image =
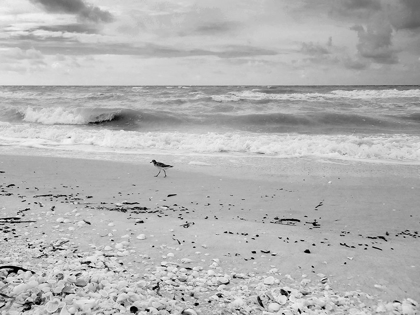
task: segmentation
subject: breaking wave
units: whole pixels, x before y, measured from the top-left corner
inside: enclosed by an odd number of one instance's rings
[[[12,126],[8,123],[0,123],[0,145],[32,146],[46,148],[64,148],[68,150],[79,150],[81,145],[88,147],[92,150],[105,149],[113,152],[142,153],[153,151],[188,154],[193,153],[199,154],[228,153],[251,155],[257,154],[285,158],[310,156],[341,159],[396,161],[403,161],[420,162],[420,136],[400,134],[390,135],[315,135],[289,134],[259,134],[242,132],[226,133],[221,133],[146,132],[97,129],[64,128],[59,126],[40,126],[30,127],[23,125],[16,125]]]
[[[115,129],[133,130],[139,128],[139,125],[168,124],[174,124],[179,123],[183,120],[167,112],[159,112],[149,113],[141,111],[128,109],[96,108],[48,107],[26,107],[26,108],[15,110],[10,109],[4,111],[0,116],[0,121],[11,122],[21,121],[22,122],[39,124],[44,125],[100,125],[106,128]]]

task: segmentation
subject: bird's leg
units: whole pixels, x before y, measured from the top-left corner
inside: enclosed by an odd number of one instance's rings
[[[161,170],[159,170],[158,174],[154,176],[157,177],[158,177],[159,173],[160,175]]]
[[[164,178],[165,176],[166,178],[166,172],[164,168],[163,170],[165,174]]]

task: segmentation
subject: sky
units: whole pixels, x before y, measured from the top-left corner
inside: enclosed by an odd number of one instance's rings
[[[0,0],[0,85],[311,85],[420,84],[420,0],[39,0]]]

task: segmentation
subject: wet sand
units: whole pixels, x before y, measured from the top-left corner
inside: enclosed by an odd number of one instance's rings
[[[198,157],[167,156],[155,158],[176,166],[168,171],[168,177],[154,177],[158,171],[147,162],[149,157],[142,157],[136,164],[93,160],[11,155],[1,155],[0,170],[2,180],[0,190],[1,218],[15,217],[16,219],[0,220],[1,247],[11,255],[0,257],[0,266],[20,264],[24,268],[37,272],[52,262],[54,255],[62,255],[61,250],[52,251],[44,246],[50,242],[66,242],[65,252],[89,253],[97,250],[118,258],[125,274],[150,275],[158,267],[189,266],[215,270],[230,278],[228,286],[234,283],[232,275],[246,275],[248,279],[263,279],[272,276],[280,282],[301,284],[307,281],[315,286],[326,284],[339,295],[357,291],[365,293],[363,303],[377,306],[380,301],[402,301],[407,298],[420,301],[420,250],[420,215],[418,208],[420,201],[419,166],[300,160],[280,160],[257,163],[238,157],[229,160],[218,158],[203,163]],[[205,315],[209,296],[180,302]],[[25,252],[24,243],[37,247],[37,254]]]

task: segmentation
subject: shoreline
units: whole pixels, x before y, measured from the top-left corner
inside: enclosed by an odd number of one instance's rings
[[[2,214],[14,217],[20,209],[20,215],[37,221],[26,225],[22,223],[2,224],[15,227],[16,238],[25,241],[66,239],[82,252],[107,252],[107,245],[128,270],[153,274],[152,268],[198,267],[214,271],[228,277],[230,282],[242,281],[232,275],[254,274],[253,278],[269,288],[285,286],[287,281],[301,285],[302,280],[322,293],[326,285],[343,295],[348,291],[359,291],[367,294],[365,303],[375,305],[382,301],[402,300],[409,298],[419,301],[420,255],[416,249],[419,243],[420,218],[416,208],[420,201],[417,194],[420,184],[416,166],[403,166],[318,163],[303,160],[283,161],[277,165],[265,165],[253,169],[240,158],[243,163],[236,167],[194,165],[190,157],[167,157],[164,161],[177,167],[168,171],[168,178],[153,177],[158,171],[150,165],[145,165],[148,155],[141,157],[138,164],[106,161],[2,154],[0,167],[3,184],[0,199],[3,205]],[[264,284],[264,279],[272,276],[279,282]],[[195,309],[205,315],[202,303]],[[0,266],[12,262],[2,259]],[[328,278],[328,282],[319,284],[322,278]],[[136,238],[143,233],[146,239]],[[221,289],[228,290],[232,283]],[[194,303],[182,307],[194,307]]]

